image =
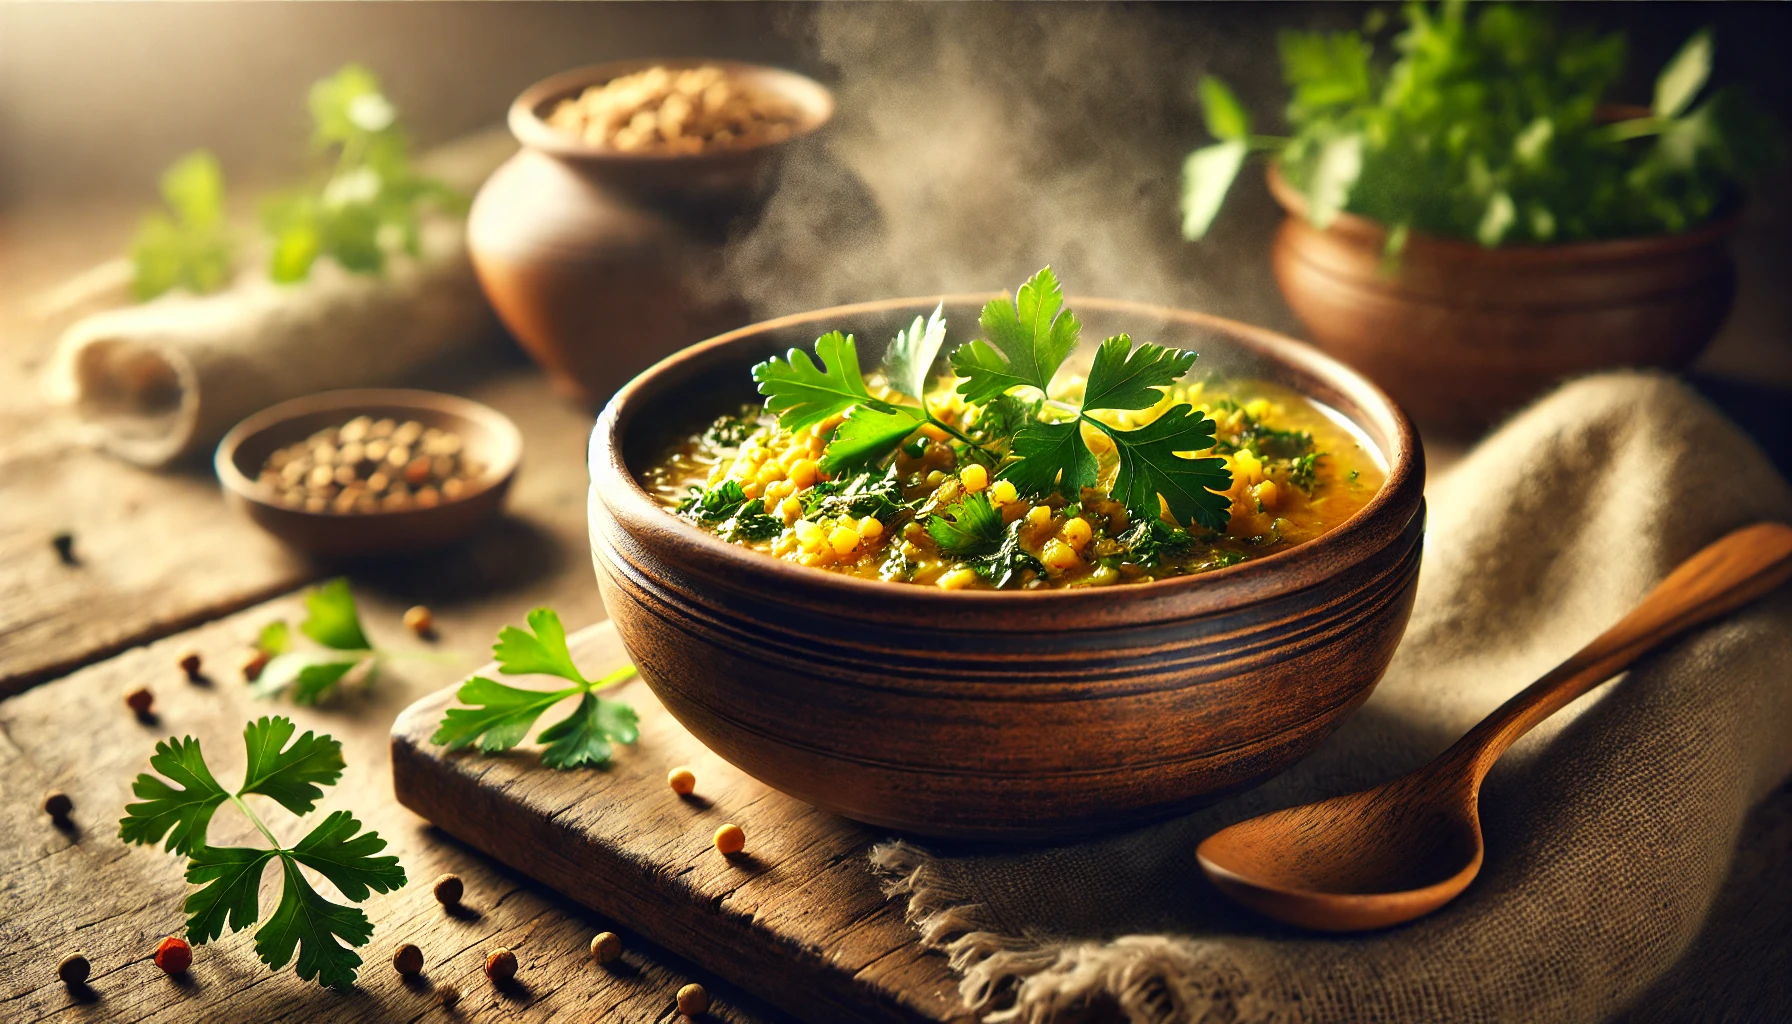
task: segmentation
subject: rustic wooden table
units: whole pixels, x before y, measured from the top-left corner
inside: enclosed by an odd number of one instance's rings
[[[572,626],[602,619],[585,539],[583,455],[592,415],[552,397],[540,375],[517,358],[503,356],[435,383],[489,403],[517,421],[528,449],[506,520],[464,549],[406,562],[352,568],[349,574],[374,641],[414,647],[399,618],[413,603],[431,606],[449,663],[407,662],[384,673],[373,689],[318,709],[250,700],[237,666],[254,632],[273,617],[301,618],[300,591],[335,571],[290,553],[224,504],[208,466],[171,473],[148,473],[75,445],[36,384],[53,337],[27,313],[30,298],[66,275],[122,250],[133,220],[104,209],[52,221],[0,220],[0,682],[0,951],[0,1019],[8,1021],[671,1020],[677,988],[698,979],[716,998],[712,1019],[741,1022],[782,1019],[773,1010],[452,840],[394,801],[387,734],[401,708],[487,662],[495,631],[539,604],[553,605]],[[259,963],[249,929],[199,948],[187,979],[171,980],[150,961],[157,942],[184,922],[182,862],[156,848],[124,846],[116,824],[157,739],[196,735],[226,778],[240,767],[243,723],[274,712],[342,740],[349,769],[316,813],[347,807],[390,842],[412,884],[361,905],[376,925],[356,987],[336,993]],[[484,951],[499,944],[518,950],[520,984],[498,991],[482,975]],[[470,913],[450,917],[432,899],[430,879],[450,870],[466,880]],[[92,960],[91,994],[79,999],[56,978],[58,959],[78,947]],[[607,928],[622,932],[627,946],[622,969],[596,967],[585,954],[592,935]],[[406,986],[390,965],[391,950],[408,940],[427,954],[426,983]],[[141,684],[155,691],[157,721],[141,724],[122,704],[122,691]],[[40,808],[51,787],[74,798],[73,828],[57,829]],[[187,647],[202,652],[211,683],[189,684],[174,663]],[[73,534],[78,564],[64,565],[51,543],[63,530]],[[446,983],[463,993],[454,1017],[437,1007],[435,990]]]

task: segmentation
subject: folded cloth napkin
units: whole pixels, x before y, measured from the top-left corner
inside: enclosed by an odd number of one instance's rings
[[[876,847],[872,862],[907,904],[921,940],[948,954],[966,1003],[994,1021],[1043,1021],[1114,1015],[1130,1021],[1599,1021],[1624,1011],[1630,1020],[1658,1019],[1636,1003],[1655,983],[1718,988],[1723,979],[1675,968],[1705,928],[1714,906],[1747,910],[1751,887],[1786,887],[1786,876],[1738,862],[1739,879],[1726,887],[1740,839],[1784,842],[1785,825],[1744,828],[1751,810],[1792,772],[1792,595],[1785,590],[1691,634],[1560,712],[1513,748],[1488,778],[1481,802],[1488,854],[1479,878],[1456,902],[1410,925],[1361,936],[1310,935],[1269,923],[1231,905],[1201,877],[1192,850],[1212,830],[1257,813],[1367,786],[1424,763],[1501,702],[1608,627],[1680,561],[1733,528],[1763,520],[1792,521],[1792,490],[1747,438],[1684,386],[1659,374],[1613,373],[1569,384],[1503,427],[1429,488],[1430,521],[1415,611],[1403,643],[1374,696],[1311,757],[1258,789],[1180,820],[1079,845],[1033,851],[926,850],[903,841]],[[1762,973],[1789,948],[1782,919],[1773,946],[1753,951],[1731,943],[1705,957],[1712,969]],[[1779,1005],[1726,1008],[1726,1020],[1792,1019],[1784,973],[1748,988]]]
[[[381,275],[351,274],[327,259],[319,260],[306,282],[289,286],[272,283],[258,265],[246,269],[229,289],[207,296],[172,292],[146,304],[108,309],[77,321],[62,334],[47,385],[52,396],[72,406],[85,439],[139,465],[160,467],[209,448],[237,421],[276,402],[322,390],[392,383],[424,364],[490,334],[493,321],[468,258],[463,221],[443,215],[424,222],[419,258],[397,257]],[[458,188],[472,190],[516,147],[504,134],[483,133],[436,150],[419,161],[422,169]]]

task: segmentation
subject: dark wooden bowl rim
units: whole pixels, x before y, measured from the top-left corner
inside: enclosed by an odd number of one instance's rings
[[[249,416],[232,428],[220,442],[213,462],[222,486],[248,501],[292,515],[320,520],[365,521],[428,514],[473,500],[505,482],[519,467],[523,440],[512,420],[486,405],[460,396],[417,389],[345,389],[317,393],[282,402]],[[445,414],[479,424],[498,440],[494,447],[503,455],[483,468],[479,476],[468,481],[462,496],[430,508],[341,513],[333,511],[313,512],[268,500],[257,480],[242,472],[236,462],[236,453],[243,441],[295,419],[322,412],[337,411],[351,418],[370,407],[409,408],[434,419]]]
[[[508,128],[523,146],[567,160],[641,166],[727,162],[789,144],[818,130],[830,120],[836,107],[831,91],[812,78],[787,69],[738,61],[692,58],[639,58],[601,63],[557,73],[526,88],[510,105],[507,116]],[[713,65],[733,75],[780,80],[783,94],[798,106],[801,120],[791,134],[782,139],[745,146],[714,149],[692,154],[622,151],[593,146],[573,138],[548,124],[543,115],[550,105],[578,94],[586,87],[658,65],[677,70]]]
[[[851,577],[797,565],[723,541],[670,513],[640,485],[624,460],[623,435],[662,377],[696,379],[709,356],[740,340],[804,325],[827,324],[857,315],[986,302],[1005,293],[900,298],[851,304],[786,316],[743,327],[690,347],[655,364],[617,392],[604,408],[594,429],[590,466],[595,494],[627,530],[674,531],[679,544],[691,546],[708,564],[726,567],[728,575],[846,610],[869,606],[887,612],[892,605],[908,607],[925,619],[950,620],[952,610],[973,601],[980,613],[1037,612],[1048,607],[1069,621],[1091,621],[1087,613],[1127,603],[1148,619],[1175,618],[1234,610],[1321,583],[1339,571],[1387,548],[1422,510],[1423,453],[1411,421],[1380,389],[1352,369],[1307,345],[1271,331],[1203,313],[1122,300],[1071,297],[1065,301],[1071,308],[1154,318],[1220,332],[1236,343],[1333,384],[1371,415],[1379,410],[1387,421],[1389,476],[1378,493],[1349,519],[1321,537],[1280,552],[1207,573],[1126,586],[1028,591],[946,590]]]
[[[1740,212],[1734,212],[1684,232],[1554,244],[1523,244],[1486,247],[1474,242],[1414,231],[1409,236],[1414,243],[1459,257],[1511,263],[1558,263],[1619,262],[1705,247],[1732,233],[1740,222]],[[1385,225],[1368,217],[1340,210],[1326,230],[1380,250],[1388,230]],[[1266,171],[1270,192],[1290,217],[1306,219],[1307,199],[1283,177],[1277,161],[1271,160]]]

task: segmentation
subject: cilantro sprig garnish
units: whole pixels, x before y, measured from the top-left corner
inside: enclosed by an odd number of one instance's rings
[[[127,805],[118,832],[125,843],[164,846],[168,851],[187,858],[186,880],[202,886],[185,900],[188,940],[200,945],[255,924],[260,918],[259,888],[267,865],[279,861],[283,893],[272,914],[254,935],[256,955],[273,970],[283,969],[296,955],[299,978],[338,988],[352,985],[362,961],[353,948],[369,942],[374,926],[361,910],[326,899],[299,868],[309,868],[327,880],[351,903],[362,903],[374,892],[391,892],[407,883],[396,856],[376,856],[388,844],[375,832],[361,832],[361,823],[348,811],[334,811],[295,844],[286,847],[244,798],[252,794],[267,797],[297,816],[311,813],[326,787],[338,783],[345,765],[338,740],[308,731],[294,740],[295,724],[277,715],[249,722],[244,731],[246,753],[243,783],[232,792],[219,783],[206,763],[198,740],[190,736],[158,742],[150,764],[158,774],[140,773],[131,788],[140,801]],[[205,841],[214,813],[226,803],[235,806],[269,842],[267,847],[212,847]]]
[[[985,305],[978,320],[983,336],[953,349],[948,361],[960,380],[956,391],[970,410],[968,434],[938,418],[929,407],[925,387],[946,337],[941,310],[896,335],[880,368],[892,391],[919,402],[918,406],[872,395],[865,383],[854,337],[834,331],[816,341],[818,364],[800,349],[756,365],[752,371],[767,408],[784,430],[799,430],[842,415],[823,452],[822,471],[832,473],[881,463],[928,423],[963,443],[966,457],[986,464],[1024,496],[1039,499],[1056,492],[1073,501],[1100,481],[1101,460],[1088,435],[1102,435],[1113,450],[1113,494],[1137,518],[1159,518],[1166,509],[1179,522],[1221,532],[1228,522],[1231,478],[1223,459],[1190,457],[1214,445],[1215,423],[1188,404],[1173,404],[1150,423],[1127,430],[1093,413],[1136,411],[1158,406],[1166,389],[1184,376],[1196,361],[1195,353],[1148,343],[1136,344],[1125,333],[1105,340],[1097,349],[1079,404],[1052,397],[1054,379],[1080,342],[1082,323],[1064,304],[1061,286],[1048,266],[1007,297]],[[990,553],[1001,543],[1001,520],[967,501],[929,514],[925,526],[943,551]]]
[[[614,743],[633,744],[638,740],[638,716],[628,704],[599,697],[596,692],[631,678],[636,670],[627,664],[593,681],[582,674],[571,657],[563,625],[554,610],[539,607],[527,615],[529,631],[505,626],[493,650],[501,674],[551,674],[574,684],[554,691],[513,687],[485,677],[473,677],[460,687],[455,698],[466,707],[449,708],[430,742],[457,749],[475,745],[485,754],[516,748],[544,713],[570,696],[581,698],[571,715],[539,732],[542,765],[553,768],[600,767],[610,763]]]
[[[315,704],[334,691],[342,680],[358,668],[362,668],[364,684],[371,685],[387,652],[375,649],[365,634],[347,579],[339,578],[326,582],[305,597],[307,616],[298,626],[298,631],[323,646],[324,650],[294,650],[290,627],[282,619],[269,624],[260,632],[255,646],[272,657],[250,689],[255,696],[265,698],[289,691],[294,704]]]
[[[133,297],[143,302],[179,287],[198,295],[216,291],[229,283],[233,261],[233,245],[225,218],[223,176],[217,159],[207,150],[197,150],[182,157],[163,173],[158,184],[167,210],[154,212],[145,217],[131,245],[132,278],[131,289]]]

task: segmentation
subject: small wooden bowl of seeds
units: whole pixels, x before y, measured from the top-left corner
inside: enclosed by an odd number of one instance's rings
[[[499,512],[520,461],[522,439],[513,422],[495,410],[466,398],[421,390],[363,389],[325,392],[277,404],[242,421],[221,440],[215,458],[216,472],[227,493],[261,526],[292,545],[321,556],[343,558],[396,555],[444,547],[465,539]]]

